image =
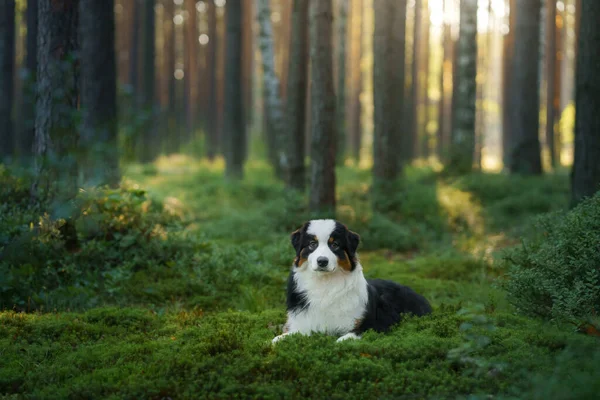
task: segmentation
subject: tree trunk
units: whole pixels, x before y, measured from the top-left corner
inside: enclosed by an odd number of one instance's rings
[[[455,73],[456,97],[453,101],[452,129],[449,167],[452,172],[461,174],[472,171],[475,141],[476,92],[477,54],[477,0],[462,0],[460,6],[460,25],[459,38],[457,44],[457,63]]]
[[[410,93],[408,97],[407,132],[405,140],[405,145],[403,151],[404,156],[407,161],[412,160],[417,157],[418,153],[419,137],[419,104],[420,100],[419,96],[420,80],[419,78],[421,70],[420,59],[420,49],[422,45],[422,0],[415,0],[414,7],[413,33]]]
[[[26,13],[27,25],[26,54],[25,70],[26,76],[26,81],[24,87],[24,93],[21,106],[22,126],[19,143],[21,157],[25,159],[30,159],[33,154],[33,146],[35,130],[35,95],[37,64],[37,38],[38,22],[37,18],[38,12],[38,0],[28,0]]]
[[[243,169],[245,142],[246,138],[243,111],[242,80],[242,0],[229,0],[226,5],[227,9],[226,19],[227,35],[225,74],[225,113],[227,117],[225,121],[225,135],[227,140],[226,165],[226,173],[227,177],[240,180],[243,176]]]
[[[291,45],[288,69],[288,95],[286,105],[286,119],[290,137],[287,142],[289,159],[289,173],[286,180],[288,186],[302,192],[305,188],[305,135],[308,83],[308,18],[309,0],[294,0],[292,7]]]
[[[511,112],[510,102],[512,97],[511,86],[512,88],[512,68],[514,56],[516,17],[517,13],[516,6],[516,0],[509,0],[510,7],[509,22],[509,30],[508,34],[504,36],[503,47],[503,57],[502,61],[503,65],[502,104],[502,139],[503,161],[504,169],[508,169],[510,164],[512,143]]]
[[[332,40],[332,26],[333,12],[331,0],[319,0],[318,2],[312,1],[310,8],[310,33],[311,83],[311,173],[310,206],[311,210],[330,215],[334,213],[336,201],[335,194],[336,180],[335,171],[336,149],[335,118],[335,108],[336,104],[333,79]]]
[[[514,58],[513,63],[510,112],[511,120],[511,133],[514,145],[511,150],[510,169],[511,173],[528,174],[541,174],[542,170],[539,137],[539,111],[540,107],[539,84],[539,64],[541,5],[541,1],[517,0],[516,4],[519,10],[516,16]]]
[[[430,117],[429,84],[429,71],[430,49],[430,12],[428,0],[424,0],[423,5],[422,29],[423,43],[420,54],[422,66],[422,84],[420,84],[421,91],[422,91],[419,97],[422,99],[422,104],[421,108],[422,112],[422,118],[419,118],[420,122],[418,131],[421,131],[420,140],[420,156],[426,160],[430,154],[430,139],[428,130],[428,126]]]
[[[144,126],[141,138],[142,142],[141,162],[152,162],[159,152],[157,150],[158,146],[157,133],[155,125],[155,12],[154,10],[155,0],[144,0],[143,10],[144,14],[142,44],[143,58],[141,98],[141,103],[144,110],[147,114],[147,120]]]
[[[575,154],[572,175],[572,192],[571,205],[575,205],[585,198],[591,196],[600,189],[600,112],[600,75],[598,71],[600,67],[600,16],[600,3],[596,0],[581,0],[581,7],[578,38],[576,96]]]
[[[401,151],[401,131],[405,125],[397,118],[402,115],[404,104],[405,31],[406,11],[406,1],[388,0],[379,0],[374,3],[375,21],[375,26],[373,46],[373,88],[374,110],[374,132],[373,143],[374,205],[375,209],[381,209],[378,200],[386,191],[387,185],[396,180],[402,170],[402,160],[398,155]]]
[[[188,139],[193,139],[193,135],[195,130],[195,125],[194,114],[198,96],[197,62],[199,49],[196,2],[195,0],[185,0],[185,10],[187,13],[187,18],[185,22],[185,44],[184,55],[185,63],[184,70],[186,101],[185,107],[186,135]]]
[[[114,8],[114,0],[80,0],[80,27],[81,49],[80,55],[81,69],[81,93],[82,121],[80,142],[84,157],[81,164],[86,184],[118,186],[120,180],[119,167],[119,158],[117,138],[116,73]]]
[[[14,82],[15,52],[15,0],[1,0],[0,3],[0,128],[0,161],[5,158],[13,156],[15,148],[14,143],[12,111],[13,107]]]
[[[140,52],[140,40],[141,14],[143,8],[142,1],[144,0],[130,0],[132,3],[132,7],[133,21],[131,27],[131,35],[129,57],[130,64],[129,69],[129,79],[132,91],[133,106],[137,109],[140,105],[139,89],[140,85],[139,80],[139,74],[140,70],[139,66]]]
[[[355,3],[352,9],[352,36],[351,43],[354,47],[351,70],[352,74],[351,80],[352,84],[352,93],[350,99],[350,109],[351,127],[348,131],[350,135],[351,155],[358,166],[360,159],[361,138],[362,134],[361,115],[362,111],[360,98],[362,90],[362,46],[363,24],[363,15],[362,17],[363,4],[363,0],[353,0]]]
[[[37,198],[42,190],[50,195],[57,195],[64,199],[74,197],[77,192],[78,167],[77,162],[78,136],[74,121],[77,110],[79,89],[79,66],[74,60],[79,49],[78,36],[78,0],[40,0],[38,12],[38,62],[37,77],[38,87],[35,129],[36,179],[32,187],[32,195]]]
[[[174,75],[175,71],[176,55],[176,38],[175,25],[173,21],[175,14],[175,6],[173,0],[167,0],[164,5],[165,19],[164,54],[163,60],[164,64],[163,68],[166,74],[167,86],[167,104],[166,117],[167,121],[166,125],[169,133],[165,146],[166,153],[175,153],[179,151],[180,147],[180,129],[177,116],[177,83]]]
[[[212,161],[218,152],[217,115],[217,49],[218,45],[217,34],[217,18],[215,0],[213,0],[208,3],[208,28],[209,32],[208,53],[208,82],[209,88],[208,105],[209,107],[207,121],[207,140],[206,146],[208,159]]]
[[[274,148],[271,152],[273,159],[274,166],[277,176],[281,178],[287,174],[288,162],[285,150],[286,146],[283,139],[283,110],[281,100],[279,94],[279,81],[275,69],[274,51],[273,34],[271,20],[271,14],[269,0],[258,0],[257,5],[258,19],[260,27],[259,44],[261,50],[263,71],[263,81],[265,96],[265,102],[267,121],[272,137],[269,141]]]
[[[558,29],[556,23],[557,14],[556,7],[556,0],[547,0],[547,36],[546,40],[547,52],[546,56],[547,64],[547,86],[546,109],[546,138],[547,146],[550,158],[550,164],[554,169],[557,165],[557,150],[555,141],[556,133],[555,133],[557,109],[555,103],[556,85],[556,78],[555,80],[557,61],[557,33]]]
[[[447,121],[446,116],[448,104],[447,97],[447,92],[446,88],[447,84],[447,79],[451,73],[451,65],[450,50],[452,43],[450,28],[450,25],[444,21],[442,26],[441,41],[442,54],[441,67],[439,79],[440,91],[440,96],[438,116],[437,147],[436,152],[439,160],[444,160],[447,149],[448,142],[447,139]],[[443,0],[442,6],[442,10],[446,11],[446,0]]]
[[[346,100],[346,76],[347,40],[348,42],[347,29],[348,9],[350,0],[339,0],[338,25],[337,23],[338,33],[337,37],[338,41],[337,52],[338,61],[337,66],[338,72],[337,76],[336,111],[337,147],[336,158],[337,164],[343,165],[345,157],[347,129],[345,108]]]

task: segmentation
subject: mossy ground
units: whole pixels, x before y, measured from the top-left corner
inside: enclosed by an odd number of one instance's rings
[[[456,179],[444,178],[427,168],[409,168],[405,179],[387,199],[389,212],[373,215],[369,202],[370,172],[349,167],[338,170],[338,218],[362,235],[360,255],[367,277],[389,278],[408,285],[428,297],[436,310],[430,317],[406,319],[387,335],[369,332],[360,340],[338,344],[332,336],[290,337],[274,347],[269,343],[285,322],[285,281],[293,255],[288,234],[311,216],[301,196],[288,192],[272,178],[269,168],[261,162],[251,162],[241,185],[223,180],[221,164],[178,157],[158,161],[154,167],[131,167],[126,173],[128,185],[144,188],[179,222],[151,240],[152,247],[141,242],[90,240],[74,255],[67,255],[52,267],[85,269],[97,262],[107,263],[105,254],[116,245],[121,258],[110,258],[109,267],[96,266],[90,275],[76,275],[67,285],[28,291],[23,288],[9,292],[0,280],[1,299],[5,311],[0,312],[0,393],[12,398],[360,398],[498,398],[593,398],[600,388],[598,339],[574,333],[573,327],[516,315],[504,292],[495,286],[494,279],[503,274],[502,251],[519,244],[519,235],[527,235],[536,214],[565,209],[568,197],[568,176],[559,174],[540,178],[511,178],[500,175],[476,174]],[[18,274],[12,285],[25,275],[34,288],[35,263],[31,268],[5,264],[1,272]],[[28,310],[27,297],[35,297],[36,311]],[[87,282],[102,275],[102,286]],[[20,299],[24,302],[12,307],[7,299]]]

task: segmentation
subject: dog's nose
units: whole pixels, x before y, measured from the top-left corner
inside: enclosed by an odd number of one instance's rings
[[[326,267],[328,264],[328,258],[324,257],[318,257],[317,259],[317,263],[319,267]]]

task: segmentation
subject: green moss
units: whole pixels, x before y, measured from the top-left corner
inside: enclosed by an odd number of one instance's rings
[[[237,185],[223,179],[222,161],[211,163],[180,156],[161,160],[153,166],[131,166],[123,188],[82,198],[75,207],[44,215],[44,205],[28,205],[28,178],[0,171],[0,211],[8,218],[0,218],[0,310],[0,344],[0,395],[30,398],[335,398],[547,398],[569,398],[569,389],[580,398],[589,397],[597,388],[597,339],[573,333],[572,327],[518,315],[494,280],[506,272],[505,265],[493,256],[515,240],[515,233],[530,232],[529,223],[536,213],[561,209],[567,202],[567,177],[524,178],[477,174],[450,179],[425,168],[407,167],[405,178],[391,186],[384,212],[372,213],[369,170],[340,167],[337,217],[362,236],[360,255],[366,276],[397,280],[424,294],[435,306],[432,316],[406,319],[387,335],[368,331],[360,341],[336,343],[334,337],[317,334],[310,337],[292,336],[273,347],[270,342],[285,322],[285,282],[294,254],[288,234],[311,216],[304,194],[290,193],[276,179],[263,161],[249,161],[245,180]],[[68,250],[59,228],[65,212],[76,219],[79,243],[75,251]]]

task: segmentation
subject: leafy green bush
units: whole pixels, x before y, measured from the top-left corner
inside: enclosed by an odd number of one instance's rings
[[[510,301],[522,312],[529,315],[551,318],[570,319],[596,315],[600,312],[600,192],[563,216],[552,214],[540,220],[538,225],[539,235],[533,240],[524,242],[522,246],[508,255],[507,260],[511,267],[506,277],[502,282],[503,286],[508,292]]]

